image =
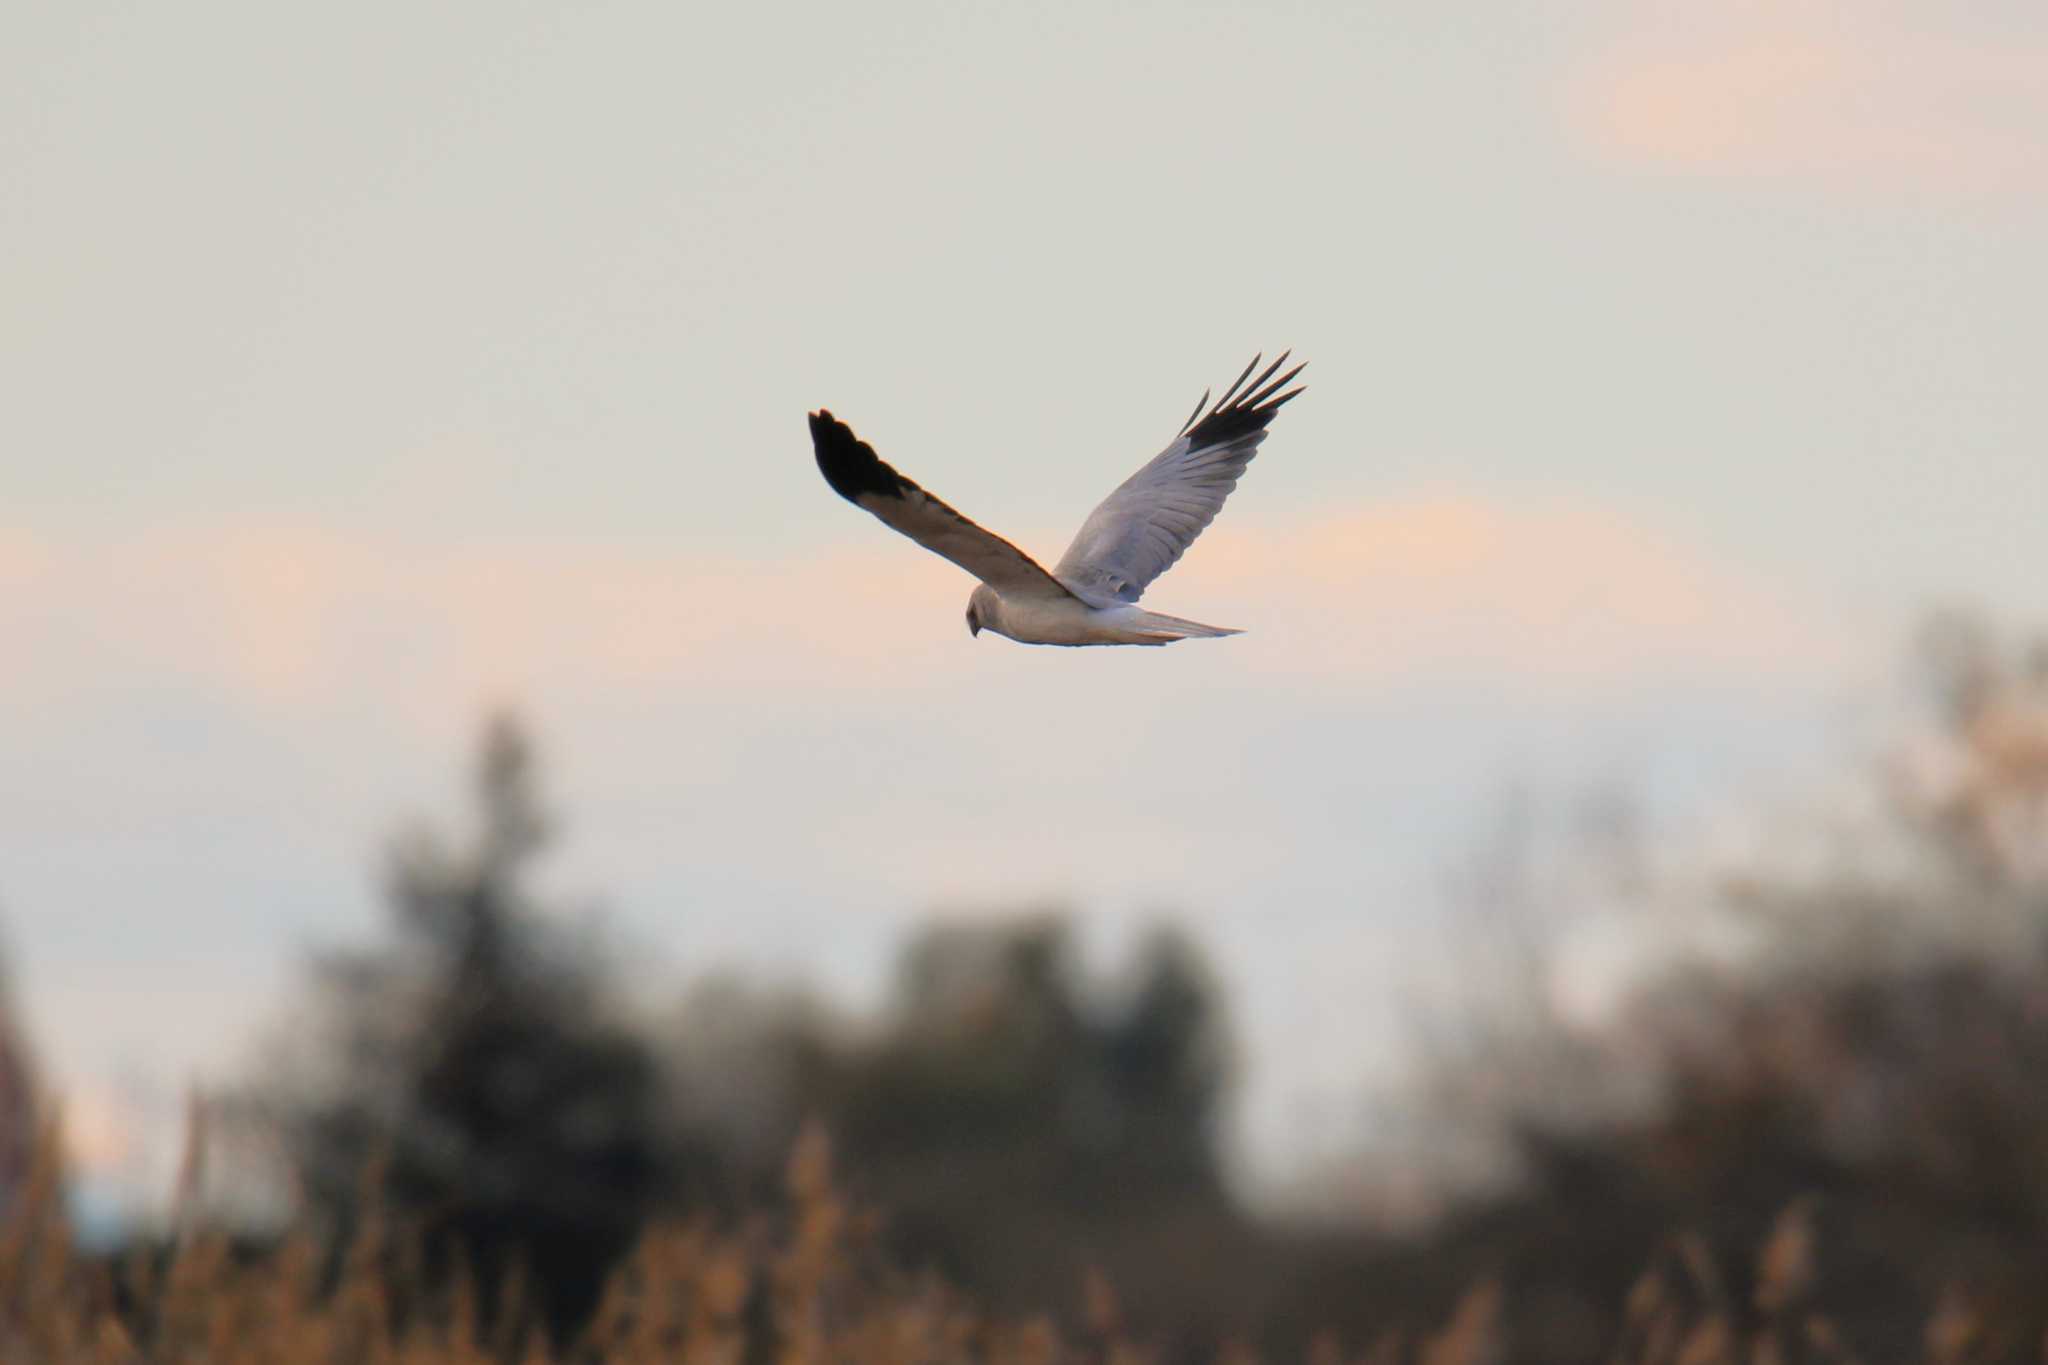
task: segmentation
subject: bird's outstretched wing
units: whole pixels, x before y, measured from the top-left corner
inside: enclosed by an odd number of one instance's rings
[[[1113,492],[1091,514],[1052,573],[1076,595],[1096,606],[1137,602],[1148,584],[1169,568],[1212,521],[1267,434],[1266,429],[1279,407],[1303,390],[1285,388],[1305,366],[1301,364],[1274,378],[1289,356],[1286,352],[1247,386],[1246,381],[1263,357],[1256,357],[1205,416],[1209,395],[1205,393],[1174,442]]]
[[[1006,598],[1071,597],[1068,590],[1028,555],[1009,542],[972,522],[879,459],[873,449],[826,409],[808,416],[817,463],[828,484],[844,498],[874,515],[885,524],[969,572]]]

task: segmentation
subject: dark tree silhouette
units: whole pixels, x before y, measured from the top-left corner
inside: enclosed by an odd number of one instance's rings
[[[5,972],[0,970],[0,1209],[5,1209],[12,1194],[29,1175],[39,1124],[39,1088],[28,1042],[17,1023],[12,986]]]
[[[644,1042],[608,1015],[606,974],[595,950],[530,905],[524,879],[549,830],[535,793],[532,750],[516,724],[500,718],[488,726],[476,774],[479,827],[468,846],[454,848],[427,831],[399,843],[388,882],[396,939],[380,949],[331,954],[316,969],[327,1016],[318,1085],[291,1107],[293,1152],[305,1192],[344,1224],[355,1216],[364,1171],[381,1166],[384,1199],[420,1236],[430,1269],[445,1271],[459,1256],[491,1287],[516,1264],[530,1272],[543,1311],[558,1330],[579,1322],[593,1303],[604,1276],[670,1186],[658,1122],[657,1070]]]
[[[1156,1255],[1162,1243],[1200,1228],[1200,1238],[1234,1235],[1241,1225],[1221,1177],[1216,1130],[1229,1065],[1216,993],[1191,944],[1163,933],[1144,946],[1123,990],[1104,989],[1083,979],[1059,920],[929,930],[905,954],[895,1017],[883,1036],[838,1053],[811,1102],[839,1143],[847,1177],[885,1211],[899,1252],[1016,1304],[1068,1303],[1082,1285],[1076,1266],[1098,1265],[1141,1300],[1170,1263]]]

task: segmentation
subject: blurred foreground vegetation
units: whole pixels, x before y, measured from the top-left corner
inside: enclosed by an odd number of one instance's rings
[[[0,1360],[982,1360],[1304,1358],[1319,1361],[2032,1361],[2048,1359],[2048,653],[2008,645],[1965,616],[1932,623],[1917,654],[1932,718],[1924,733],[1853,782],[1855,799],[1810,829],[1801,856],[1736,866],[1655,934],[1702,933],[1719,951],[1666,957],[1599,1024],[1568,1024],[1551,1002],[1559,924],[1501,915],[1470,946],[1473,1026],[1436,1054],[1410,1106],[1415,1146],[1322,1175],[1315,1218],[1259,1218],[1232,1197],[1220,1148],[1232,1063],[1223,1000],[1193,943],[1162,930],[1112,979],[1084,973],[1057,919],[932,931],[909,946],[887,1015],[848,1021],[804,996],[712,983],[655,1017],[626,1007],[605,947],[530,897],[528,869],[549,832],[527,743],[514,725],[493,725],[481,750],[475,829],[460,839],[422,832],[398,844],[389,867],[390,941],[324,956],[313,968],[315,1010],[265,1077],[198,1110],[178,1213],[166,1235],[104,1258],[74,1251],[59,1213],[51,1142],[32,1176],[16,1159],[0,1246]],[[1397,1225],[1367,1217],[1388,1181],[1453,1190],[1426,1220]],[[267,1178],[293,1210],[281,1232],[225,1220]],[[1531,876],[1511,859],[1473,885],[1488,907],[1513,907]],[[1448,1178],[1480,1134],[1490,1179]],[[1656,873],[1633,868],[1625,898],[1667,900]]]
[[[31,1365],[271,1365],[485,1365],[490,1362],[644,1365],[667,1362],[869,1365],[1144,1365],[1181,1355],[1239,1365],[1280,1357],[1321,1365],[1472,1365],[1547,1357],[1543,1341],[1506,1309],[1512,1293],[1497,1276],[1472,1282],[1430,1326],[1380,1328],[1352,1337],[1321,1331],[1285,1357],[1263,1355],[1247,1339],[1226,1339],[1196,1353],[1167,1346],[1127,1321],[1113,1286],[1099,1274],[1086,1275],[1082,1310],[1072,1318],[994,1313],[930,1273],[907,1272],[886,1252],[882,1221],[848,1202],[834,1183],[829,1142],[814,1129],[794,1149],[782,1198],[727,1227],[705,1219],[648,1225],[609,1276],[593,1313],[559,1344],[523,1272],[510,1275],[487,1310],[477,1276],[460,1258],[441,1276],[428,1273],[419,1225],[389,1211],[371,1174],[349,1242],[335,1248],[303,1228],[253,1251],[218,1230],[192,1229],[167,1247],[140,1245],[113,1261],[78,1254],[62,1211],[56,1160],[41,1161],[0,1228],[0,1359]],[[1941,1365],[2037,1357],[2010,1316],[1952,1293],[1888,1347],[1863,1355],[1815,1298],[1828,1267],[1818,1256],[1810,1201],[1785,1209],[1742,1270],[1731,1277],[1697,1234],[1673,1238],[1610,1306],[1612,1341],[1579,1357],[1630,1365],[1775,1365],[1794,1361],[1923,1360]]]

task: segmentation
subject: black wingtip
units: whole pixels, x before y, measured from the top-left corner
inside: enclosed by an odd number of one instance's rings
[[[856,502],[864,494],[901,497],[906,481],[880,459],[868,444],[858,439],[847,425],[834,417],[828,409],[821,409],[808,417],[817,464],[828,484],[845,499]]]
[[[1264,356],[1255,357],[1223,397],[1206,415],[1182,429],[1192,446],[1218,445],[1234,440],[1266,427],[1281,406],[1304,390],[1306,385],[1281,392],[1307,365],[1304,361],[1274,379],[1291,354],[1285,351],[1246,387],[1245,380],[1260,363]]]

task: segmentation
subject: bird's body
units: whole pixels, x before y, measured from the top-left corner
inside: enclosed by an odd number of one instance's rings
[[[982,583],[970,598],[970,620],[973,631],[989,630],[1021,643],[1072,646],[1116,644],[1162,645],[1189,638],[1218,637],[1241,633],[1234,629],[1210,626],[1153,612],[1129,603],[1096,608],[1069,594],[1063,597],[1023,595],[1011,601]]]
[[[897,530],[981,579],[968,604],[967,621],[971,634],[987,629],[1021,643],[1072,646],[1114,644],[1161,645],[1188,638],[1213,638],[1241,632],[1148,611],[1136,605],[1146,586],[1173,564],[1214,517],[1260,445],[1275,411],[1302,390],[1282,391],[1302,367],[1273,378],[1287,358],[1284,354],[1247,386],[1256,358],[1208,413],[1206,392],[1172,444],[1108,496],[1088,518],[1066,553],[1051,572],[1009,542],[981,528],[891,468],[826,409],[809,417],[818,466],[833,490]]]

